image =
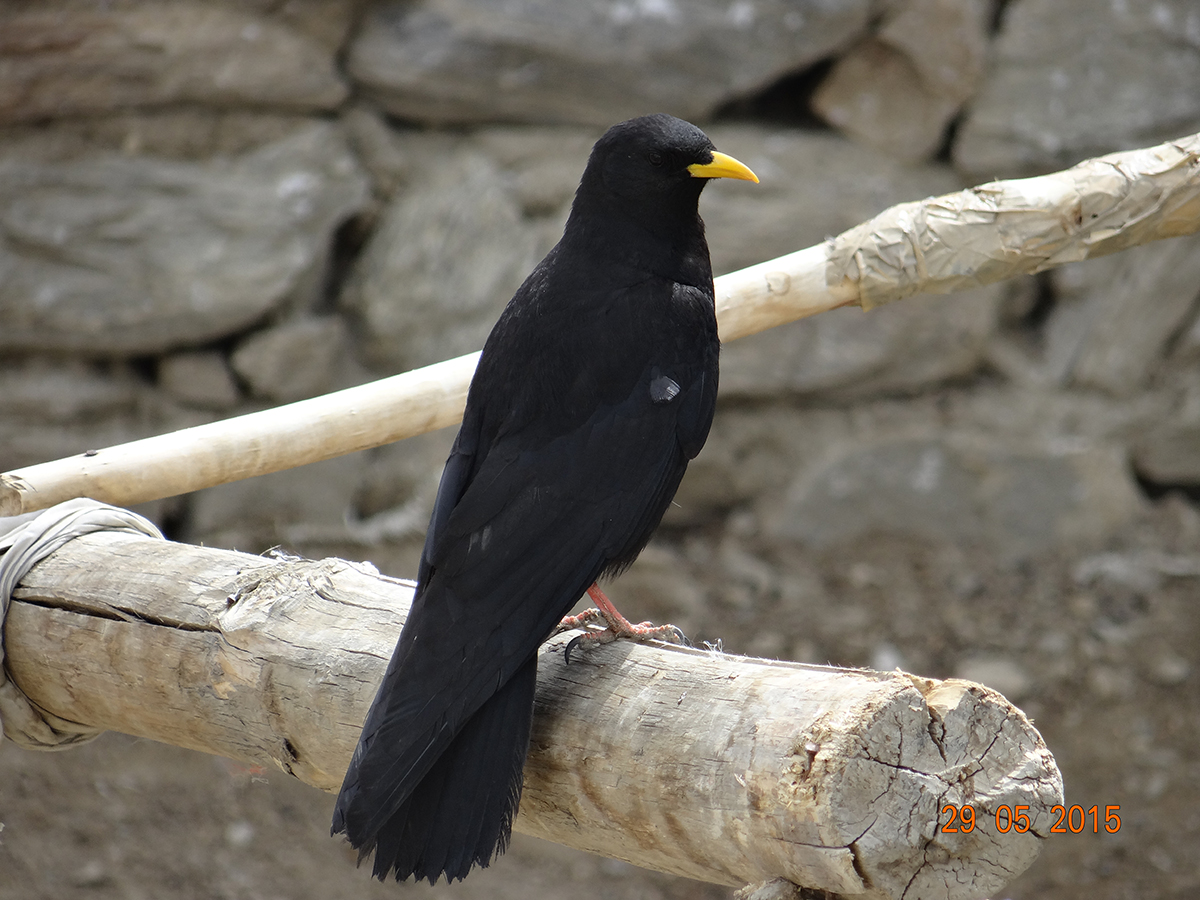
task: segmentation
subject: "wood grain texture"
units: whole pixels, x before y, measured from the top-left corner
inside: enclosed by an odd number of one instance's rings
[[[535,724],[517,830],[659,870],[732,886],[780,879],[853,897],[977,898],[996,890],[1034,861],[1051,823],[1050,806],[1063,800],[1061,777],[1042,739],[1021,712],[981,684],[741,658],[703,650],[618,643],[580,651],[569,667],[563,661],[564,634],[542,649]],[[376,575],[369,565],[330,560],[275,559],[101,532],[74,540],[30,571],[15,594],[5,636],[11,675],[34,703],[64,718],[255,763],[270,763],[323,790],[336,790],[411,600],[412,583]],[[946,804],[975,806],[978,824],[971,834],[942,833]],[[996,808],[1028,804],[1032,830],[1002,834],[994,826]]]

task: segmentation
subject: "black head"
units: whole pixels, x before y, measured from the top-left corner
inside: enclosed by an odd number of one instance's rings
[[[626,121],[610,128],[594,146],[577,195],[607,206],[614,203],[636,218],[658,218],[660,214],[694,214],[701,189],[713,177],[729,177],[758,181],[752,171],[738,161],[716,151],[712,142],[702,130],[683,120],[664,114],[655,114]]]

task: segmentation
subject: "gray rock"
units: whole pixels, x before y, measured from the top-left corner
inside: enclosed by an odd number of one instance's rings
[[[525,216],[560,216],[553,224],[560,226],[565,220],[565,214],[573,198],[594,143],[602,134],[604,129],[566,127],[514,128],[499,127],[481,130],[477,134],[480,148],[491,156],[511,176],[510,187]]]
[[[1193,312],[1200,297],[1200,236],[1193,235],[1132,248],[1119,254],[1061,267],[1051,274],[1059,299],[1045,326],[1045,363],[1049,375],[1059,382],[1099,388],[1119,396],[1128,396],[1142,388],[1164,359],[1166,348]]]
[[[1173,362],[1184,365],[1191,365],[1200,361],[1200,313],[1194,315],[1190,323],[1185,324],[1178,337],[1173,343],[1172,350]]]
[[[158,384],[167,394],[187,405],[222,411],[230,410],[241,401],[241,393],[223,354],[216,351],[196,351],[171,354],[160,359],[158,369]]]
[[[857,225],[894,204],[955,191],[966,185],[946,166],[908,164],[835,134],[777,130],[759,127],[718,125],[705,129],[717,147],[748,164],[760,178],[760,185],[718,180],[707,187],[700,202],[715,271],[718,275],[810,246]]]
[[[1155,683],[1165,686],[1173,686],[1181,684],[1186,681],[1193,671],[1193,664],[1183,657],[1168,652],[1155,659],[1150,670],[1150,676]]]
[[[940,148],[948,124],[978,87],[988,46],[987,28],[992,5],[982,0],[907,0],[893,5],[878,32],[840,57],[812,98],[813,109],[833,126],[891,156],[914,161],[928,158]]]
[[[281,303],[319,285],[334,228],[364,203],[367,182],[335,128],[312,124],[281,141],[235,159],[199,165],[142,158],[105,157],[58,164],[0,163],[0,351],[45,350],[103,355],[154,354],[179,346],[201,344],[245,328]]]
[[[692,461],[663,522],[673,526],[696,526],[738,507],[745,530],[758,534],[767,518],[774,518],[779,501],[798,472],[819,464],[832,449],[853,438],[854,432],[845,410],[829,408],[801,410],[779,403],[768,406],[725,404],[719,409],[703,451]]]
[[[687,634],[695,634],[705,615],[706,595],[705,586],[696,579],[678,553],[659,543],[652,542],[617,582],[604,588],[619,609],[633,621],[650,620],[659,623],[671,622]],[[584,608],[591,604],[586,596],[580,605]]]
[[[956,164],[964,171],[981,178],[1009,177],[1065,167],[1089,156],[1148,145],[1200,130],[1200,11],[1193,0],[1097,3],[1092,0],[1015,0],[1007,5],[991,69],[958,135],[953,151]]]
[[[371,177],[376,193],[387,199],[400,187],[407,182],[413,173],[413,159],[405,144],[389,126],[383,116],[375,109],[363,106],[356,106],[347,111],[341,118],[350,146]]]
[[[287,138],[312,121],[300,113],[188,106],[180,108],[120,111],[94,118],[78,118],[39,123],[0,126],[0,158],[13,162],[19,161],[37,163],[70,162],[108,155],[156,157],[177,160],[203,161],[218,156],[239,156]]]
[[[326,530],[336,533],[353,514],[355,497],[365,466],[365,454],[356,453],[301,467],[207,489],[191,495],[190,520],[184,540],[205,545],[254,552],[279,544],[290,550],[304,550],[298,543],[288,539],[289,530],[302,523],[308,531]]]
[[[166,427],[160,422],[148,425],[131,414],[109,416],[93,422],[59,422],[44,424],[0,417],[0,473],[19,468],[140,439],[177,427],[186,427],[183,423]]]
[[[1141,434],[1156,423],[1175,414],[1176,398],[1169,391],[1148,391],[1129,398],[1118,398],[1096,391],[1065,390],[1049,385],[1026,384],[987,379],[972,383],[967,390],[946,392],[933,400],[942,411],[941,415],[931,419],[928,410],[914,402],[896,405],[897,409],[908,407],[904,415],[911,419],[916,410],[922,410],[920,420],[930,430],[943,430],[948,422],[963,430],[1012,436],[1019,435],[1046,442],[1046,446],[1070,448],[1092,443],[1098,446],[1127,445],[1131,435]]]
[[[1007,657],[982,655],[969,657],[961,661],[956,668],[954,677],[983,684],[999,692],[1011,701],[1017,701],[1027,696],[1033,686],[1033,680],[1026,668],[1016,661]]]
[[[313,40],[336,57],[344,47],[361,14],[364,0],[290,0],[282,5],[271,0],[244,3],[240,0],[232,0],[234,9],[252,8],[300,34]]]
[[[872,649],[869,667],[881,672],[887,672],[897,670],[907,670],[911,668],[911,664],[894,644],[885,641],[878,644]]]
[[[1093,544],[1104,540],[1137,512],[1141,503],[1120,453],[1111,448],[1079,442],[1077,446],[1043,446],[997,435],[959,432],[940,437],[885,437],[836,447],[826,459],[801,471],[766,526],[773,538],[795,540],[815,548],[866,540],[875,532],[903,535],[935,542],[985,546],[999,559],[1014,559],[1068,546]]]
[[[345,98],[347,90],[334,65],[334,49],[276,19],[210,3],[139,3],[121,8],[61,3],[46,11],[12,4],[0,11],[0,31],[5,37],[5,58],[0,70],[0,122],[102,114],[121,109],[186,103],[207,105],[331,109]],[[351,11],[344,9],[338,14],[347,22]]]
[[[1097,588],[1108,594],[1123,591],[1136,596],[1149,597],[1159,592],[1167,578],[1200,578],[1200,557],[1192,555],[1172,554],[1152,549],[1132,552],[1106,552],[1084,558],[1075,565],[1071,575],[1078,586]]]
[[[505,3],[502,15],[489,0],[422,0],[378,4],[368,13],[349,53],[348,70],[392,115],[427,122],[555,122],[606,125],[647,112],[664,111],[689,119],[706,119],[721,103],[753,92],[779,78],[832,54],[865,28],[876,5],[868,0],[784,0],[680,2],[676,0],[607,0],[603,2],[528,0]]]
[[[396,194],[356,266],[341,299],[342,307],[352,314],[361,328],[363,357],[369,365],[392,371],[406,370],[479,350],[507,300],[559,237],[566,212],[561,199],[552,216],[527,216],[519,189],[519,171],[504,168],[499,158],[474,139],[426,138],[415,135],[410,138],[414,174],[407,188]],[[535,130],[524,138],[526,144],[543,146],[544,134]],[[587,158],[578,155],[579,173]]]
[[[143,373],[122,363],[89,363],[82,360],[33,358],[20,363],[0,365],[0,472],[123,443],[200,424],[211,419],[210,414],[178,406],[165,393],[146,383]]]
[[[1158,485],[1200,485],[1200,422],[1171,422],[1163,424],[1142,436],[1135,442],[1132,453],[1135,468],[1141,476]]]
[[[764,397],[784,395],[829,396],[843,399],[907,392],[975,372],[987,357],[988,339],[994,330],[1002,289],[991,286],[954,295],[915,297],[868,312],[855,308],[841,309],[770,330],[729,344],[722,352],[721,393],[727,397]]]
[[[511,293],[556,240],[596,131],[589,129],[485,129],[469,137],[400,133],[387,140],[374,121],[356,124],[373,146],[373,157],[387,159],[391,183],[402,182],[343,294],[342,304],[360,323],[365,361],[384,370],[403,370],[478,350]],[[718,146],[750,164],[762,178],[760,186],[711,184],[702,203],[715,271],[727,271],[802,248],[854,225],[893,203],[957,189],[958,181],[945,167],[909,166],[831,135],[780,134],[754,127],[717,127],[709,130]],[[733,343],[724,350],[722,388],[729,395],[761,396],[836,391],[845,396],[909,390],[971,372],[980,364],[999,309],[999,287],[957,296],[917,299],[872,312],[840,311]]]
[[[433,507],[443,468],[457,429],[448,428],[399,441],[368,452],[365,473],[356,504],[358,515],[368,519],[405,507],[415,510],[413,514],[422,535]]]
[[[909,390],[969,373],[979,367],[998,316],[1003,289],[995,286],[952,296],[915,298],[866,313],[857,309],[838,310],[733,342],[722,348],[721,390],[727,396],[762,396],[834,392],[843,397]],[[798,250],[852,227],[893,204],[957,190],[961,185],[945,167],[904,165],[893,158],[835,136],[772,132],[750,127],[718,127],[709,130],[717,146],[745,161],[762,179],[759,185],[712,183],[701,203],[715,272],[723,273]]]
[[[254,396],[280,402],[289,402],[307,398],[334,390],[350,350],[345,323],[337,316],[293,320],[253,334],[241,342],[230,358],[231,367],[246,383]]]
[[[27,427],[51,423],[74,423],[96,421],[132,414],[136,410],[140,387],[132,373],[119,367],[116,371],[104,371],[81,360],[54,360],[42,358],[33,358],[0,366],[0,421],[9,421]]]
[[[455,429],[444,429],[384,446],[290,470],[205,490],[191,496],[192,510],[187,541],[257,551],[276,544],[307,555],[332,555],[358,559],[368,546],[370,557],[382,570],[401,577],[415,577],[424,535]]]
[[[495,127],[482,129],[460,136],[393,128],[379,111],[369,106],[355,106],[342,117],[352,146],[373,178],[380,193],[389,197],[400,187],[418,183],[446,155],[458,148],[473,147],[493,158],[506,173],[506,186],[513,191],[523,210],[530,215],[553,214],[571,200],[594,141],[604,132],[601,128],[557,127]]]

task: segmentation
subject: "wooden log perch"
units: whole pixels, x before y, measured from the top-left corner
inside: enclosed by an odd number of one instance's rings
[[[1041,737],[1021,712],[989,688],[966,682],[747,659],[693,649],[620,643],[583,650],[568,668],[562,660],[567,634],[549,642],[541,652],[535,724],[517,830],[666,872],[731,886],[780,879],[850,897],[972,900],[996,890],[1032,863],[1052,823],[1051,806],[1062,802],[1062,779]],[[411,600],[412,583],[379,576],[369,564],[264,558],[108,531],[74,539],[32,569],[15,592],[7,623],[7,661],[12,678],[38,706],[68,720],[256,763],[270,762],[321,790],[336,791]],[[1030,830],[998,829],[997,809],[1027,806]],[[974,830],[943,833],[950,806],[975,810]]]
[[[1113,252],[1151,241],[1200,231],[1200,133],[1154,147],[1102,156],[1064,171],[1033,178],[1002,181],[894,207],[824,243],[716,279],[717,309],[722,340],[727,341],[847,304],[869,308],[919,293],[949,293]],[[68,499],[86,497],[127,506],[335,457],[457,423],[479,354],[470,355],[314,399],[0,474],[0,517],[45,508]]]

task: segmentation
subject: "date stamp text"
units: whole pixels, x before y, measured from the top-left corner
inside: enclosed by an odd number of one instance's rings
[[[1114,834],[1121,829],[1120,805],[1106,805],[1103,810],[1097,805],[1092,805],[1089,809],[1077,804],[1069,807],[1056,805],[1051,808],[1051,815],[1057,817],[1050,829],[1050,833],[1057,834],[1090,832],[1096,834],[1103,832]],[[994,815],[995,829],[1001,833],[1025,833],[1032,828],[1028,805],[1002,805],[996,808]],[[945,804],[940,811],[946,819],[939,830],[943,833],[970,833],[977,825],[977,812],[974,807]]]

